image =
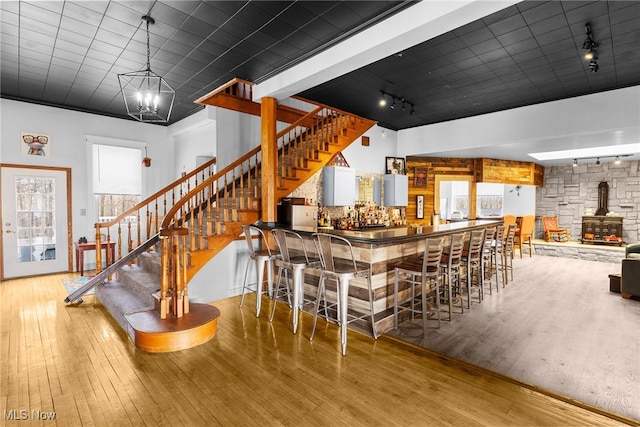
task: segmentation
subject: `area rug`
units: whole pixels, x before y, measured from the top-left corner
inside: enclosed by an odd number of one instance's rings
[[[94,276],[79,276],[81,277],[66,278],[62,279],[65,288],[69,294],[73,292],[81,287],[87,283]],[[92,289],[84,295],[91,295],[95,294],[94,289]]]

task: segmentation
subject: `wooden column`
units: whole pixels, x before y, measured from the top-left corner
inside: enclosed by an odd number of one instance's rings
[[[277,219],[276,212],[276,207],[278,200],[276,200],[277,172],[277,152],[276,127],[276,119],[277,103],[275,98],[266,97],[261,99],[261,136],[262,158],[262,172],[261,181],[262,185],[261,196],[262,221],[268,223],[275,223]]]

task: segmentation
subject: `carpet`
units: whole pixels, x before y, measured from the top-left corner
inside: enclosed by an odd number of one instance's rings
[[[79,276],[81,277],[66,278],[62,279],[65,288],[69,294],[73,292],[81,287],[87,283],[94,276]],[[93,288],[84,295],[94,295],[95,292]]]
[[[443,321],[439,330],[434,322],[423,339],[421,322],[405,322],[396,330],[388,331],[390,335],[500,373],[606,410],[640,421],[640,305],[638,301],[623,299],[619,293],[610,292],[608,275],[620,272],[621,264],[578,259],[535,255],[531,258],[527,255],[521,259],[517,256],[513,261],[515,279],[497,293],[494,287],[491,296],[485,288],[484,300],[480,305],[475,297],[473,306],[462,314],[455,308],[452,322]]]

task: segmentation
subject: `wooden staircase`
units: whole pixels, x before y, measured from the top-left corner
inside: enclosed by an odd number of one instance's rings
[[[203,315],[203,308],[198,306],[198,320],[189,322],[189,318],[194,317],[188,297],[188,282],[201,268],[230,243],[240,238],[242,225],[254,223],[260,218],[261,195],[262,177],[261,147],[257,147],[214,174],[215,159],[209,161],[110,221],[95,224],[97,245],[104,239],[117,242],[117,258],[122,261],[124,244],[130,255],[143,242],[160,242],[156,247],[162,252],[154,307],[133,313],[118,313],[113,316],[128,319],[130,336],[138,347],[150,352],[173,351],[197,345],[215,336],[215,324],[219,312],[209,311]],[[276,200],[287,196],[322,168],[339,153],[376,123],[323,105],[317,105],[310,111],[303,111],[284,106],[278,107],[277,118],[291,124],[276,135],[278,156],[275,188]],[[256,115],[260,115],[260,105],[252,101],[250,82],[235,79],[196,101],[203,104],[217,106]],[[105,273],[119,275],[113,265],[80,289],[67,297],[66,302],[81,301],[82,295],[96,285],[107,283]],[[194,333],[192,324],[203,330],[203,316],[212,318],[204,321],[206,331],[201,334]],[[101,253],[96,252],[96,266],[102,266]],[[122,269],[122,262],[115,262]],[[185,333],[189,338],[179,337]]]

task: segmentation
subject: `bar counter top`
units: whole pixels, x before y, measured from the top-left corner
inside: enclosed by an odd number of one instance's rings
[[[462,232],[496,226],[502,224],[502,220],[470,220],[434,226],[410,227],[375,228],[356,230],[343,230],[323,228],[315,229],[311,227],[304,227],[294,228],[278,225],[277,227],[291,229],[302,235],[310,235],[316,232],[331,234],[343,237],[354,243],[377,244],[394,244],[432,237],[438,237],[452,234],[458,232]],[[271,229],[275,227],[265,224],[257,225],[264,229]]]

